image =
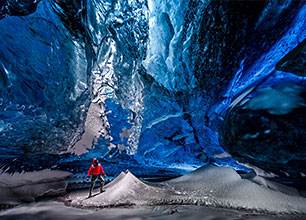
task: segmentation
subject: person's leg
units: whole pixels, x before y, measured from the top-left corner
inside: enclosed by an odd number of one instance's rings
[[[105,181],[102,176],[103,175],[99,175],[98,178],[99,180],[101,185],[100,186],[100,192],[101,192],[105,191],[103,189],[104,183],[105,185]]]
[[[89,198],[92,194],[92,191],[94,187],[95,181],[97,178],[97,176],[96,175],[92,175],[91,182],[91,184],[89,194]]]

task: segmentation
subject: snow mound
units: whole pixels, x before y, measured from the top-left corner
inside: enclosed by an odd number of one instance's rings
[[[292,192],[286,188],[286,190],[277,184],[273,186],[273,190],[268,187],[273,184],[269,184],[263,180],[258,183],[242,178],[232,168],[208,166],[202,168],[178,178],[165,182],[148,185],[137,178],[130,172],[121,173],[117,178],[105,187],[106,192],[100,194],[96,194],[92,197],[87,199],[88,192],[74,192],[62,198],[73,206],[82,207],[108,207],[138,205],[202,205],[214,207],[231,208],[253,212],[263,213],[284,214],[306,214],[306,199],[293,190],[291,195],[285,193]],[[283,192],[277,190],[279,187]]]
[[[67,185],[66,178],[71,175],[71,173],[62,171],[54,171],[47,169],[40,171],[32,172],[28,172],[9,174],[4,172],[0,174],[0,193],[1,195],[0,200],[0,204],[17,204],[23,202],[30,202],[35,200],[36,198],[44,196],[51,196],[60,195],[64,193]]]
[[[177,196],[172,197],[179,201],[184,199],[185,195],[194,195],[193,199],[196,204],[210,205],[219,207],[232,208],[264,213],[293,214],[301,213],[302,214],[306,214],[306,198],[299,195],[296,191],[283,188],[281,184],[272,184],[262,180],[262,184],[258,184],[252,181],[246,179],[242,179],[238,173],[234,169],[225,167],[216,167],[208,165],[200,168],[195,171],[178,178],[166,182],[165,185],[171,186],[175,190],[183,195],[179,197]]]
[[[71,206],[92,207],[105,207],[122,206],[139,205],[144,204],[148,201],[161,195],[165,190],[161,189],[157,187],[150,186],[146,184],[137,178],[131,173],[131,172],[127,171],[122,173],[118,176],[111,182],[105,186],[105,192],[99,193],[94,191],[92,197],[88,198],[88,191],[84,192],[72,193],[64,197],[64,200],[70,202]]]

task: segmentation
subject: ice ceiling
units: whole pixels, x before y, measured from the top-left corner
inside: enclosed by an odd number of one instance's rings
[[[270,174],[271,178],[305,188],[306,184],[305,76],[306,48],[306,1],[248,1],[144,0],[5,0],[0,2],[0,159],[3,168],[9,171],[36,170],[47,168],[62,169],[77,173],[84,172],[91,157],[100,157],[109,173],[117,174],[127,167],[134,170],[135,175],[150,176],[169,176],[179,174],[178,168],[186,169],[200,166],[208,162],[223,166],[229,166],[242,170],[246,169],[240,163],[257,167]]]

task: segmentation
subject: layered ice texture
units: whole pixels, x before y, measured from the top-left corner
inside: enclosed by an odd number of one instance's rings
[[[294,122],[299,120],[293,111],[300,110],[298,118],[304,118],[305,94],[305,70],[306,6],[304,1],[248,1],[122,0],[89,0],[85,1],[33,0],[5,1],[0,4],[0,164],[9,172],[33,171],[48,168],[64,169],[80,176],[85,172],[92,157],[97,157],[106,164],[110,174],[116,176],[122,167],[136,170],[137,174],[153,175],[178,175],[187,170],[192,170],[208,162],[245,171],[249,170],[237,162],[247,163],[272,173],[270,177],[305,189],[305,143],[303,138],[305,127]],[[249,133],[241,134],[247,130],[240,123],[232,123],[231,117],[241,121],[239,109],[246,106],[256,115],[260,126],[255,123]],[[269,124],[268,128],[261,123],[264,117],[271,121],[273,117],[285,123],[280,130],[277,122]],[[253,141],[263,143],[253,150]],[[291,140],[289,150],[284,140]],[[283,87],[282,82],[291,82]],[[281,134],[284,139],[275,138]],[[118,164],[116,168],[112,169],[114,163]],[[265,149],[274,149],[267,153]],[[263,136],[267,141],[261,142]]]
[[[35,12],[26,16],[8,16],[0,20],[1,42],[0,62],[1,82],[1,157],[10,157],[10,155],[19,155],[44,152],[51,153],[58,153],[66,149],[71,143],[76,141],[83,128],[87,110],[90,102],[89,79],[87,72],[88,64],[84,42],[71,36],[69,32],[54,11],[51,2],[43,1],[37,5]],[[3,10],[9,6],[11,1],[7,1],[6,5],[1,6]],[[24,6],[21,2],[19,7]]]

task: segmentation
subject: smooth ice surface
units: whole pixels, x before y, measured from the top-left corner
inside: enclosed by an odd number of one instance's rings
[[[287,114],[293,110],[301,106],[305,106],[306,104],[304,99],[301,95],[303,88],[299,86],[295,85],[290,85],[280,87],[282,88],[270,88],[272,87],[258,89],[259,95],[249,101],[247,108],[254,110],[258,110],[263,109],[267,110],[271,114],[275,114],[280,115]]]
[[[165,182],[153,184],[144,183],[137,178],[130,172],[122,173],[112,182],[105,187],[106,192],[95,194],[92,198],[87,198],[88,192],[73,192],[63,198],[64,201],[76,207],[102,207],[130,205],[201,205],[217,207],[230,208],[265,213],[286,214],[284,213],[297,214],[306,214],[306,198],[300,196],[296,193],[286,194],[276,190],[275,186],[273,191],[266,186],[269,184],[259,185],[249,180],[243,179],[231,168],[223,168],[211,166],[205,166],[181,177]]]
[[[271,172],[270,178],[283,181],[300,188],[304,188],[305,178],[304,174],[305,168],[306,153],[305,142],[305,109],[306,98],[305,81],[289,82],[276,83],[273,87],[267,86],[261,87],[257,89],[251,94],[243,99],[241,103],[229,110],[221,127],[219,134],[219,141],[230,154],[241,162],[251,164],[256,166],[267,172]]]
[[[67,177],[71,175],[71,173],[62,171],[42,170],[42,171],[18,173],[10,174],[3,172],[0,175],[0,194],[1,192],[0,204],[17,204],[21,202],[33,202],[36,198],[46,196],[57,196],[65,193],[67,185]]]

